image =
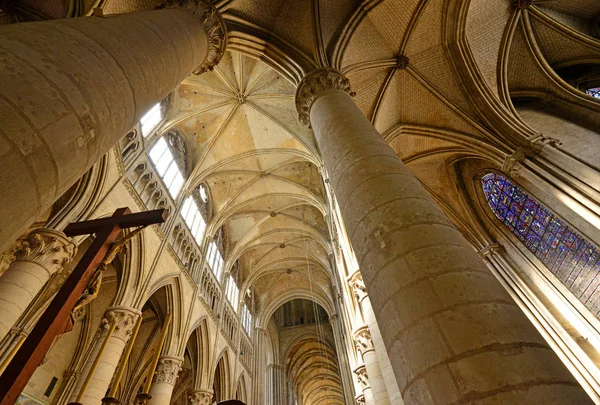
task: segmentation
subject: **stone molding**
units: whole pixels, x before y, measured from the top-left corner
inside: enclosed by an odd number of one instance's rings
[[[33,230],[25,239],[23,239],[13,253],[10,258],[15,261],[27,261],[35,263],[47,270],[50,276],[66,264],[72,260],[77,250],[77,245],[63,233],[52,229],[41,228]]]
[[[478,251],[478,255],[479,254],[481,258],[486,258],[495,254],[500,253],[503,249],[503,247],[497,243],[493,243],[485,247]]]
[[[356,295],[359,302],[367,296],[367,291],[360,270],[358,270],[354,273],[348,277],[348,282],[350,286],[353,290],[355,295]]]
[[[190,405],[212,405],[213,390],[201,389],[200,390],[196,390],[191,393],[188,399]]]
[[[135,309],[121,306],[114,306],[107,309],[102,320],[100,327],[106,331],[113,322],[117,324],[112,336],[123,340],[127,342],[132,333],[133,329],[138,317],[141,316],[141,312]]]
[[[548,137],[540,133],[539,135],[527,140],[527,144],[516,149],[514,153],[507,155],[501,169],[502,172],[514,178],[519,177],[524,163],[527,159],[538,155],[544,147],[548,145],[557,148],[561,146],[562,142],[554,138]]]
[[[367,325],[365,325],[354,331],[353,336],[356,346],[363,356],[368,352],[374,350],[373,342],[369,328]]]
[[[166,383],[170,384],[174,386],[176,382],[183,365],[183,358],[170,356],[160,356],[153,378],[153,383]]]
[[[337,70],[329,68],[320,68],[306,75],[302,80],[298,86],[295,97],[296,107],[299,117],[300,122],[304,125],[310,127],[310,110],[314,102],[322,92],[329,90],[341,90],[346,92],[351,96],[356,95],[351,89],[349,79]]]
[[[227,34],[226,25],[220,13],[209,1],[197,0],[168,0],[157,7],[157,9],[170,8],[181,8],[189,11],[199,18],[207,35],[208,45],[207,55],[203,63],[192,72],[197,75],[213,70],[215,66],[219,63],[227,47]]]

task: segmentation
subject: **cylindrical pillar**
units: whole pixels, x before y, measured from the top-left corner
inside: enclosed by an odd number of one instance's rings
[[[368,375],[369,385],[370,385],[375,405],[390,405],[390,400],[377,356],[374,348],[370,330],[368,326],[365,325],[355,331],[353,335],[355,343],[362,356],[365,367]]]
[[[344,219],[400,390],[406,404],[475,402],[483,403],[537,404],[590,403],[590,399],[482,261],[469,243],[453,225],[417,180],[352,101],[348,79],[332,69],[320,69],[306,76],[298,87],[296,102],[301,120],[312,125],[332,187],[340,204],[340,211]]]
[[[379,327],[369,299],[359,270],[349,277],[349,282],[354,291],[362,310],[363,318],[369,329],[372,344],[376,354],[381,372],[383,377],[391,405],[403,405],[402,399],[391,364],[389,357],[385,348]]]
[[[345,338],[344,331],[343,319],[336,314],[332,314],[329,319],[329,321],[333,331],[336,350],[340,370],[340,375],[342,382],[342,386],[346,403],[352,403],[355,398],[354,385],[352,378],[352,371],[348,356],[348,346]]]
[[[161,356],[158,363],[153,379],[149,394],[151,397],[148,402],[148,405],[170,405],[172,393],[180,371],[182,370],[183,359],[179,357],[167,356]]]
[[[188,1],[186,9],[170,9],[113,15],[105,17],[86,17],[17,24],[0,25],[0,163],[0,205],[3,209],[0,219],[0,251],[4,250],[37,218],[133,127],[150,108],[165,97],[191,73],[209,68],[218,60],[225,43],[223,20],[212,6],[203,6],[201,2]]]
[[[364,401],[365,405],[373,405],[375,404],[371,388],[369,383],[367,370],[364,364],[357,367],[354,371],[357,378],[362,389],[362,397]]]
[[[6,335],[53,274],[72,259],[77,249],[76,245],[63,233],[55,230],[41,228],[33,231],[22,241],[19,248],[14,255],[15,259],[0,278],[0,340]]]
[[[108,308],[101,323],[100,335],[91,351],[84,366],[76,386],[71,396],[70,403],[80,403],[86,405],[100,405],[107,392],[112,378],[126,344],[131,334],[137,319],[141,315],[140,311],[131,308],[115,306]],[[111,325],[115,325],[114,330],[107,343],[103,346],[106,336],[111,330]],[[84,386],[87,379],[89,384]],[[80,401],[76,400],[81,396]],[[91,372],[91,377],[87,377]]]
[[[213,390],[204,389],[200,389],[192,391],[188,399],[189,405],[212,405],[213,394]]]

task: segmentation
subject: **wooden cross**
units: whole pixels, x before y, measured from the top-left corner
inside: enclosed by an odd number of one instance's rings
[[[69,224],[63,233],[70,237],[95,233],[96,237],[35,326],[25,340],[0,377],[0,405],[13,405],[28,382],[37,367],[43,359],[55,338],[63,332],[70,321],[71,311],[84,291],[94,273],[117,238],[122,229],[165,222],[167,212],[163,209],[132,214],[129,208],[118,208],[111,217]]]

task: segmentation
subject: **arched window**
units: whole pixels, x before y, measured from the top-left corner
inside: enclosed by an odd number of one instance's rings
[[[503,175],[495,173],[491,173],[482,177],[482,185],[486,200],[494,214],[524,243],[526,247],[556,275],[565,282],[574,271],[574,276],[584,271],[592,271],[596,272],[600,270],[600,254],[595,246],[570,227],[542,204],[524,191]]]
[[[207,262],[211,270],[218,280],[220,280],[223,271],[224,261],[222,255],[217,246],[215,242],[211,241],[208,248],[207,258]]]
[[[151,108],[142,118],[140,122],[141,124],[142,136],[146,137],[155,129],[162,119],[162,114],[161,110],[160,103],[158,103]]]
[[[238,302],[239,298],[239,288],[233,276],[229,275],[228,280],[227,278],[226,295],[227,297],[230,302],[237,313]]]
[[[598,88],[591,88],[586,90],[586,94],[590,95],[591,96],[596,98],[600,98],[600,87],[596,87]]]
[[[172,152],[164,136],[156,142],[156,143],[149,152],[150,157],[169,192],[174,199],[177,197],[184,183],[184,178]]]
[[[244,329],[248,335],[249,336],[251,336],[252,328],[252,315],[249,310],[246,304],[244,302],[244,305],[242,309],[241,318],[241,322],[243,326]]]
[[[202,241],[206,228],[206,223],[200,211],[196,202],[192,196],[186,198],[181,211],[181,214],[198,245],[202,246]]]

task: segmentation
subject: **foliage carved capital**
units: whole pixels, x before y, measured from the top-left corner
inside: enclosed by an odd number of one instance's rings
[[[159,360],[153,378],[153,382],[158,383],[167,383],[173,385],[175,385],[177,379],[182,368],[183,363],[183,359],[179,357],[166,356],[162,356]]]
[[[15,261],[26,261],[35,263],[47,270],[50,276],[60,269],[67,263],[71,261],[77,250],[77,245],[62,232],[50,229],[42,228],[34,230],[24,239],[19,244],[10,258]]]
[[[360,270],[358,270],[348,278],[348,282],[359,302],[365,297],[367,296],[367,290],[362,277]]]
[[[303,78],[298,87],[296,93],[296,108],[299,115],[299,119],[302,124],[310,127],[310,110],[314,101],[323,92],[329,90],[341,90],[346,92],[351,96],[356,95],[351,89],[349,79],[337,70],[329,68],[322,68],[314,71],[308,74]]]
[[[107,330],[113,323],[116,324],[112,337],[118,338],[127,342],[131,335],[136,322],[141,313],[134,309],[126,307],[116,306],[107,309],[104,315],[104,317],[101,323],[101,328]]]
[[[227,47],[227,32],[225,23],[219,11],[209,1],[199,0],[168,0],[157,7],[157,9],[170,8],[181,8],[189,11],[197,17],[203,25],[208,38],[208,48],[207,55],[203,63],[192,72],[197,75],[213,70],[215,66],[219,63]]]
[[[354,341],[358,349],[363,355],[367,352],[374,350],[374,347],[370,331],[367,325],[364,325],[356,330],[353,334]]]
[[[212,405],[213,392],[210,390],[202,389],[193,391],[189,397],[189,405]]]
[[[363,390],[363,391],[368,388],[370,387],[368,380],[368,376],[365,364],[358,366],[354,371],[354,373],[357,377],[357,379],[361,386]]]

